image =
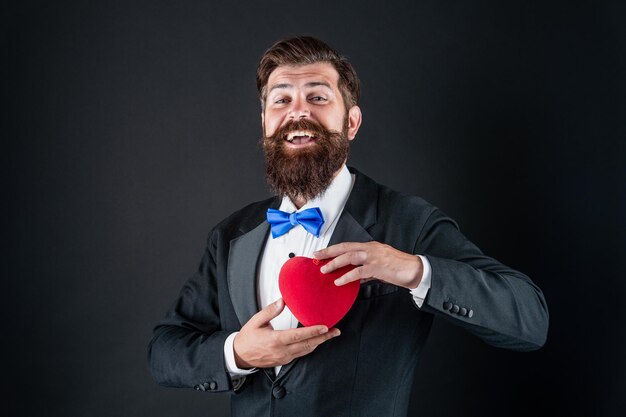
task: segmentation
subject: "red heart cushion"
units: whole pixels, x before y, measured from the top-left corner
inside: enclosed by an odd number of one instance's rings
[[[279,274],[279,288],[285,303],[300,323],[306,326],[323,324],[330,328],[336,324],[348,311],[354,302],[358,293],[360,284],[359,280],[340,286],[334,285],[334,280],[356,267],[352,265],[346,266],[327,274],[320,273],[320,268],[332,259],[319,260],[306,257],[293,257],[284,263]]]

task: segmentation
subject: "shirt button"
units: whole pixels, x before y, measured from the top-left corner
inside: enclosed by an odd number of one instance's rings
[[[279,399],[283,398],[286,394],[286,389],[282,386],[275,386],[272,391],[272,396],[273,394],[274,398]]]
[[[288,258],[292,258],[296,256],[295,255],[293,252],[290,252],[288,256],[290,257]]]

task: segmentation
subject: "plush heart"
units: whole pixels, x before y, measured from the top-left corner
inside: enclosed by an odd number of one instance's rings
[[[320,268],[332,259],[319,260],[306,257],[294,257],[285,262],[279,274],[279,288],[285,303],[300,323],[306,326],[322,324],[330,328],[336,324],[348,312],[355,300],[358,293],[360,284],[359,280],[340,286],[334,285],[334,280],[340,277],[354,268],[356,266],[351,265],[343,267],[330,273],[324,274],[320,272]]]

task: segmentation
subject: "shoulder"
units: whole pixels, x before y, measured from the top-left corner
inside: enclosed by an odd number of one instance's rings
[[[437,209],[434,205],[419,196],[410,194],[392,189],[384,185],[379,185],[379,206],[385,211],[391,211],[396,212],[408,209],[422,211],[426,213],[430,213]]]
[[[355,169],[352,173],[356,174],[354,192],[347,207],[352,216],[366,229],[373,239],[390,244],[395,247],[408,252],[414,249],[416,244],[432,226],[435,223],[446,218],[439,208],[419,196],[395,190],[387,186],[376,182]]]
[[[363,194],[368,196],[369,204],[375,203],[378,220],[386,217],[403,218],[410,218],[414,220],[417,218],[425,220],[434,212],[438,210],[436,206],[427,201],[422,197],[395,190],[385,185],[379,183],[355,169],[351,168],[352,172],[356,175],[356,181],[359,185],[358,190],[364,190]]]
[[[417,239],[422,233],[426,225],[432,218],[437,216],[440,211],[437,207],[421,197],[394,190],[385,186],[379,186],[378,201],[378,224],[392,227],[396,230],[401,230]]]

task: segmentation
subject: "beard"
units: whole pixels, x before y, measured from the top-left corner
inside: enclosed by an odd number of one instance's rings
[[[266,165],[266,179],[270,189],[280,195],[287,195],[293,202],[301,198],[307,201],[323,194],[333,180],[335,174],[347,159],[349,153],[348,126],[348,119],[346,114],[341,132],[331,131],[327,129],[319,123],[305,119],[287,123],[276,131],[273,135],[268,137],[264,135],[262,142]],[[300,149],[291,149],[286,146],[288,133],[299,130],[309,131],[317,138],[316,143]]]

